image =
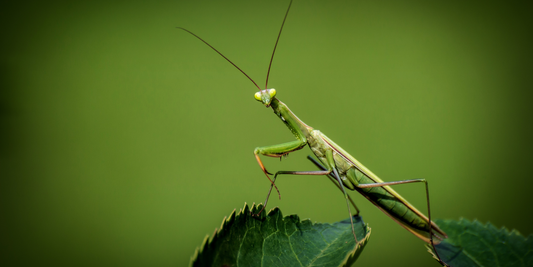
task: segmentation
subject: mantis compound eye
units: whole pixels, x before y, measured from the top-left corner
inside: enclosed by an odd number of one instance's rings
[[[276,93],[276,90],[274,89],[266,89],[255,93],[254,97],[256,100],[261,102],[266,105],[270,105],[271,100],[275,97]]]

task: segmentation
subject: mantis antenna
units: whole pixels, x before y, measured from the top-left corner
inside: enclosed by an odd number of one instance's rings
[[[195,34],[188,30],[184,28],[180,27],[176,27],[176,28],[181,29],[189,33],[207,45],[225,59],[230,63],[242,73],[251,81],[253,82],[256,87],[260,90],[261,90],[260,88],[252,78],[250,77],[242,70],[235,64],[220,52],[212,46],[207,42]]]
[[[270,61],[266,77],[266,81],[265,88],[266,90],[268,85],[268,80],[270,71],[274,56],[277,46],[279,40],[284,26],[284,24],[288,15],[290,8],[292,4],[292,0],[291,0],[289,4],[289,6],[287,10],[284,18],[279,32],[277,37],[276,41]]]
[[[215,48],[207,42],[192,32],[182,27],[176,27],[177,29],[181,29],[187,32],[195,37],[207,45],[235,67],[236,68],[243,74],[261,91],[262,91],[255,81],[241,69],[235,64]],[[291,0],[288,8],[285,15],[279,32],[276,41],[270,61],[266,77],[266,80],[265,89],[267,89],[269,75],[274,56],[277,46],[278,42],[280,38],[283,27],[292,4],[292,0]]]

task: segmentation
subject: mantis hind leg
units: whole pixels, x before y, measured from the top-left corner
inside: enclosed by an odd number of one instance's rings
[[[430,243],[434,250],[436,255],[439,260],[439,262],[448,267],[448,265],[442,261],[435,247],[434,241],[433,237],[441,238],[433,233],[433,229],[446,237],[447,237],[437,226],[433,226],[433,223],[431,219],[430,204],[429,191],[428,182],[424,179],[409,179],[411,180],[406,180],[387,182],[375,183],[359,184],[355,187],[362,188],[366,188],[381,187],[393,185],[413,183],[419,182],[423,182],[425,184],[426,198],[428,214],[428,225],[429,239]]]

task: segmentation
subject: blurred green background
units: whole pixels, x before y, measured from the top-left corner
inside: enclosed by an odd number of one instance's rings
[[[271,51],[289,0],[267,1],[133,1],[15,2],[1,8],[2,42],[0,107],[1,137],[1,260],[4,266],[185,266],[205,236],[219,227],[223,217],[247,203],[263,202],[269,185],[252,155],[254,147],[292,141],[293,137],[279,119],[253,99],[256,88],[244,76],[198,40],[174,27],[183,26],[207,40],[263,86]],[[526,236],[533,232],[531,209],[532,115],[532,72],[531,10],[524,2],[450,1],[294,1],[275,57],[269,84],[302,120],[328,135],[385,181],[426,177],[430,186],[432,213],[435,218],[469,218],[517,229]],[[372,231],[370,242],[358,262],[361,266],[437,266],[420,240],[399,226],[357,194],[352,193]],[[285,215],[294,214],[320,222],[334,222],[348,217],[343,197],[324,177],[299,177],[279,178],[282,201],[273,197],[268,207],[279,206]],[[315,169],[304,157],[311,152],[306,148],[281,161],[267,158],[264,162],[270,171]],[[424,185],[401,185],[395,189],[425,213]]]

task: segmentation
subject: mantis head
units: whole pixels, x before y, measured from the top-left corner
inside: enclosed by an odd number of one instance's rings
[[[254,96],[256,100],[261,102],[267,107],[269,107],[273,98],[274,98],[276,94],[276,90],[274,89],[267,89],[256,92]]]

